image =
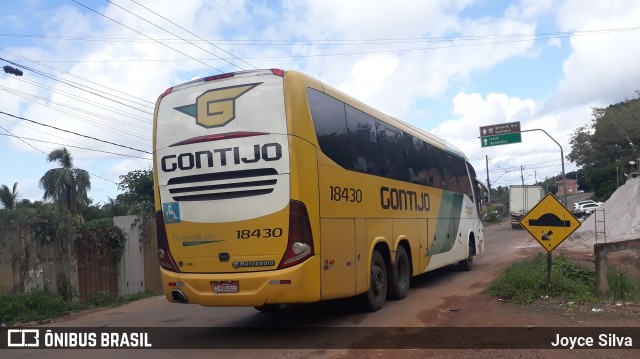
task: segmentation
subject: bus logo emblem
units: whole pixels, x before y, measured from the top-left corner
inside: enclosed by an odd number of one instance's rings
[[[174,109],[195,118],[198,125],[207,128],[219,127],[224,126],[235,119],[235,100],[261,83],[253,83],[216,89],[207,91],[198,96],[195,104],[176,107]]]

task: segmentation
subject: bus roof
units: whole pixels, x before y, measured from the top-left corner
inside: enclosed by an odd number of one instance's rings
[[[337,94],[350,105],[366,112],[382,121],[383,121],[415,136],[417,136],[438,147],[452,154],[462,158],[468,162],[468,160],[464,154],[460,149],[444,140],[414,125],[408,123],[389,115],[383,113],[345,93],[321,81],[324,91],[329,94],[333,93]],[[288,73],[295,73],[309,79],[318,80],[308,75],[295,70],[265,69],[258,69],[256,70],[249,70],[211,75],[188,81],[172,87],[165,92],[161,97],[170,92],[179,90],[200,83],[212,80],[231,77],[274,74],[281,75]]]

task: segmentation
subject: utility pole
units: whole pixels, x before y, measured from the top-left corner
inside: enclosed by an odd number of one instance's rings
[[[546,193],[549,193],[549,189],[548,176],[545,176],[546,189]]]
[[[491,187],[489,177],[488,160],[488,155],[485,155],[486,159],[486,166],[487,178],[488,196],[488,203],[491,203]]]
[[[535,170],[534,173],[535,182],[533,183],[537,184],[538,183],[537,180],[537,170]]]
[[[523,166],[521,166],[521,178],[522,184],[524,187],[524,183],[523,170]]]

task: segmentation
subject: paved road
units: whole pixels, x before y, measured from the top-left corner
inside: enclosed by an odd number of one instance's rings
[[[362,313],[352,310],[349,301],[344,300],[304,305],[284,306],[280,312],[268,314],[260,313],[251,308],[207,308],[193,305],[170,304],[161,296],[146,299],[120,307],[79,315],[54,323],[48,326],[80,327],[173,327],[177,337],[185,335],[201,337],[200,343],[206,343],[207,337],[215,341],[217,327],[240,327],[245,328],[266,326],[271,328],[284,327],[351,327],[355,328],[388,327],[423,327],[433,325],[435,315],[445,303],[445,297],[464,296],[479,293],[509,263],[518,257],[521,248],[540,246],[524,230],[512,230],[508,223],[504,225],[495,225],[485,228],[486,250],[484,254],[475,258],[472,272],[460,272],[453,266],[420,276],[414,280],[408,297],[400,301],[389,301],[382,310],[374,313]],[[169,349],[165,350],[29,350],[18,349],[2,353],[2,359],[19,358],[87,358],[95,359],[108,358],[139,358],[147,355],[156,358],[200,358],[204,352],[200,350]],[[259,350],[255,349],[215,350],[215,358],[254,358],[267,357],[292,358],[311,357],[315,358],[336,357],[342,350],[284,349]],[[366,330],[356,329],[347,332],[349,341],[362,341],[367,334]],[[286,338],[291,344],[303,339],[298,334],[287,331]]]

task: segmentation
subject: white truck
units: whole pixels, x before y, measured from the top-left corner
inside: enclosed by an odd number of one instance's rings
[[[523,229],[519,222],[521,218],[533,208],[545,195],[543,188],[541,186],[527,185],[511,185],[509,188],[509,208],[511,219],[511,223],[512,229]]]

